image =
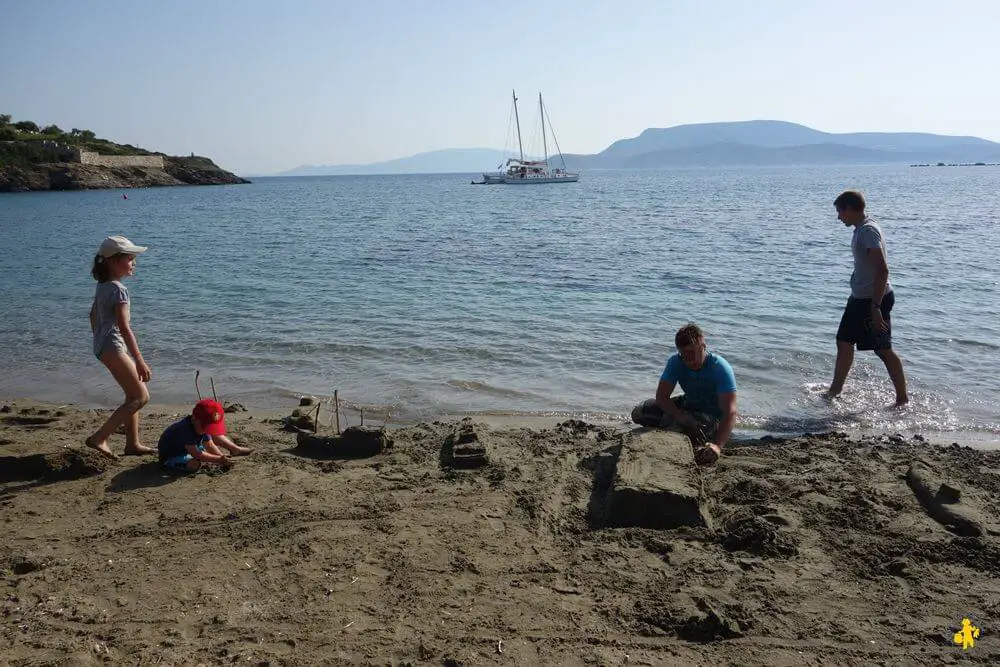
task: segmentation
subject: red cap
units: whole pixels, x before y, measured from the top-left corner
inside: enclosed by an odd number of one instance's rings
[[[224,435],[226,432],[226,428],[224,420],[224,409],[222,405],[216,401],[211,399],[203,399],[194,406],[192,413],[193,418],[198,420],[203,431],[210,436]]]

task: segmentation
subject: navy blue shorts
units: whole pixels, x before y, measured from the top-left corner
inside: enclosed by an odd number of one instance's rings
[[[670,428],[675,426],[673,419],[657,405],[655,398],[646,400],[635,407],[631,414],[633,422],[647,427]],[[695,418],[709,437],[713,436],[719,425],[719,419],[705,413],[692,410],[687,404],[686,397],[682,394],[671,399],[677,407],[689,415]]]
[[[883,332],[874,330],[871,314],[872,299],[861,299],[850,297],[847,303],[836,336],[837,340],[855,344],[857,350],[886,350],[891,349],[891,323],[890,316],[894,303],[894,292],[889,292],[883,296],[880,306],[883,319],[889,327],[887,331]]]

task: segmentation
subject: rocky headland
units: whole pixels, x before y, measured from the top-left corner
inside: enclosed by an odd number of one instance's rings
[[[128,144],[120,144],[96,137],[92,131],[75,129],[66,132],[53,125],[42,128],[30,121],[13,122],[9,114],[0,114],[0,192],[20,192],[42,190],[65,190],[131,188],[159,186],[240,184],[250,182],[219,167],[209,158],[197,156],[175,157],[153,152]]]
[[[160,186],[242,184],[248,181],[220,168],[206,157],[170,157],[164,156],[164,169],[140,166],[109,166],[68,162],[41,163],[23,166],[13,165],[0,165],[0,192],[20,192],[40,190],[67,190],[133,188]]]

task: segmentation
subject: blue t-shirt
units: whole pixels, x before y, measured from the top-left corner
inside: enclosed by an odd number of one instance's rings
[[[733,371],[729,363],[720,355],[709,352],[702,367],[698,371],[692,370],[685,365],[679,354],[675,354],[669,358],[660,379],[681,386],[689,409],[718,417],[722,415],[718,402],[718,394],[737,392],[737,387]]]
[[[167,427],[161,435],[157,445],[160,462],[188,453],[185,446],[189,445],[195,446],[210,438],[206,435],[198,435],[194,430],[191,416],[189,415]]]

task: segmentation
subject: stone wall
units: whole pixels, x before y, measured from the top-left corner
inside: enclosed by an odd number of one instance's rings
[[[78,151],[78,159],[81,164],[88,164],[112,167],[131,166],[160,169],[164,169],[164,161],[163,156],[157,155],[129,156],[117,156],[99,155],[98,153],[86,151]]]

